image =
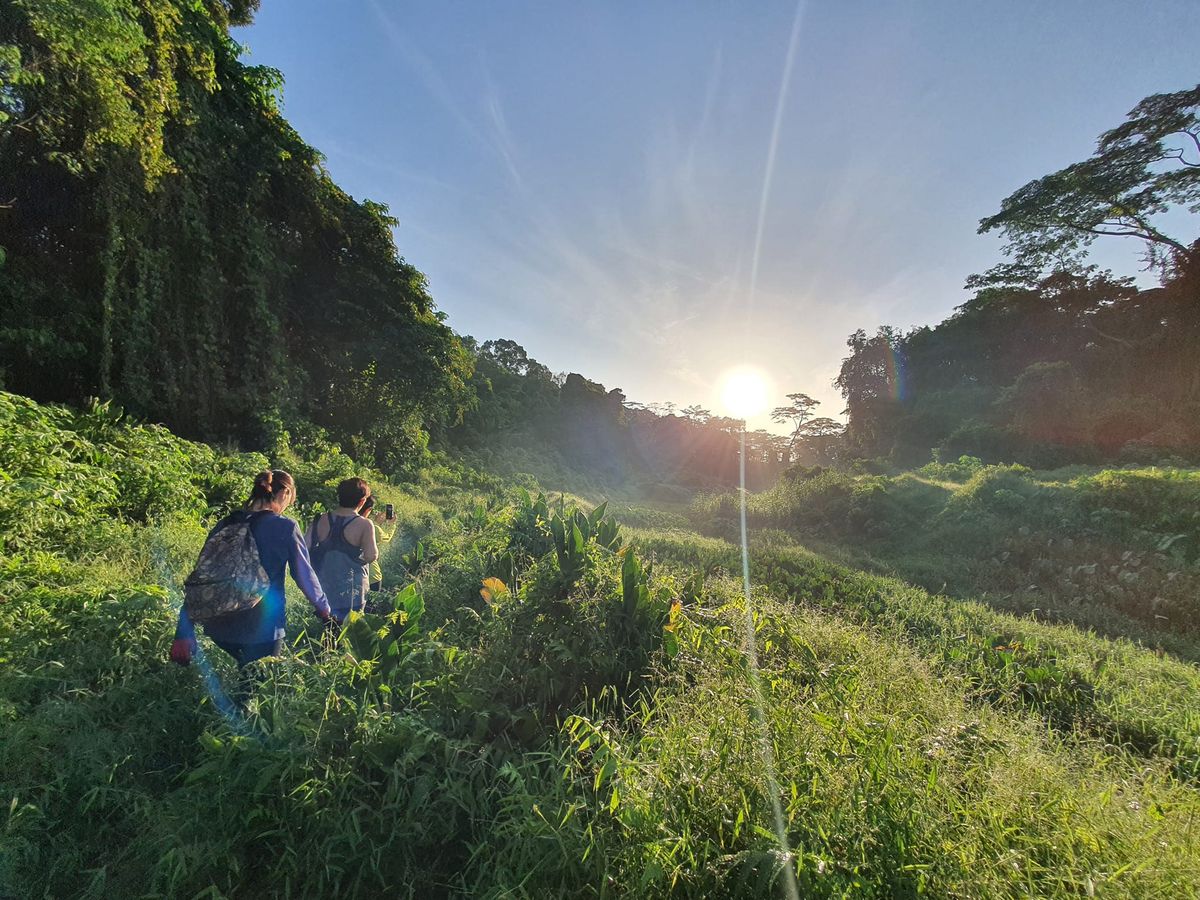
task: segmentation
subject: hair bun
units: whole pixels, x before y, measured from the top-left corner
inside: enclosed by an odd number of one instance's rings
[[[262,501],[273,503],[286,496],[289,490],[294,500],[295,485],[293,478],[288,472],[281,470],[264,470],[255,476],[250,497],[247,502],[247,506]]]

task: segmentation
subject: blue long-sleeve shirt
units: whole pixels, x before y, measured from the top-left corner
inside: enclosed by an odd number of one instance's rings
[[[261,644],[284,638],[286,621],[285,581],[286,569],[290,567],[293,579],[318,613],[328,613],[329,605],[311,564],[307,547],[295,522],[274,512],[260,513],[250,527],[257,544],[261,561],[270,581],[270,587],[260,603],[252,608],[214,619],[203,626],[207,635],[214,640],[231,644]],[[181,609],[175,639],[195,639],[195,628],[185,609]]]

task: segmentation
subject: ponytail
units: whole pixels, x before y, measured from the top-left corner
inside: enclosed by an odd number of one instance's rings
[[[290,489],[294,490],[294,482],[291,475],[287,472],[282,470],[266,470],[256,475],[247,506],[251,505],[257,502],[270,502],[274,500],[280,495]]]

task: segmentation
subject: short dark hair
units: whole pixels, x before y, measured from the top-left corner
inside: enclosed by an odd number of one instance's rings
[[[371,493],[368,483],[364,479],[357,477],[346,479],[339,483],[337,490],[338,504],[346,508],[357,508]]]

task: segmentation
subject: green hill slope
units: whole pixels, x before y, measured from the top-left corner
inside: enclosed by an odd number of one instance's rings
[[[79,414],[0,393],[0,715],[0,796],[11,798],[0,842],[0,883],[11,896],[663,896],[782,896],[789,867],[803,896],[1188,896],[1200,889],[1197,674],[1194,666],[1130,643],[961,601],[829,562],[777,533],[763,533],[751,548],[755,591],[749,617],[732,572],[740,565],[736,546],[683,529],[620,529],[604,509],[579,512],[463,469],[429,472],[415,488],[380,487],[400,512],[402,535],[383,562],[393,589],[388,612],[350,622],[335,651],[323,653],[297,602],[286,657],[265,663],[266,679],[246,719],[221,714],[222,685],[231,675],[218,652],[186,670],[165,662],[182,579],[210,518],[239,499],[262,457],[224,455],[156,429],[122,424],[102,409]],[[316,502],[343,462],[292,458],[305,502]],[[758,666],[746,652],[749,622]]]

